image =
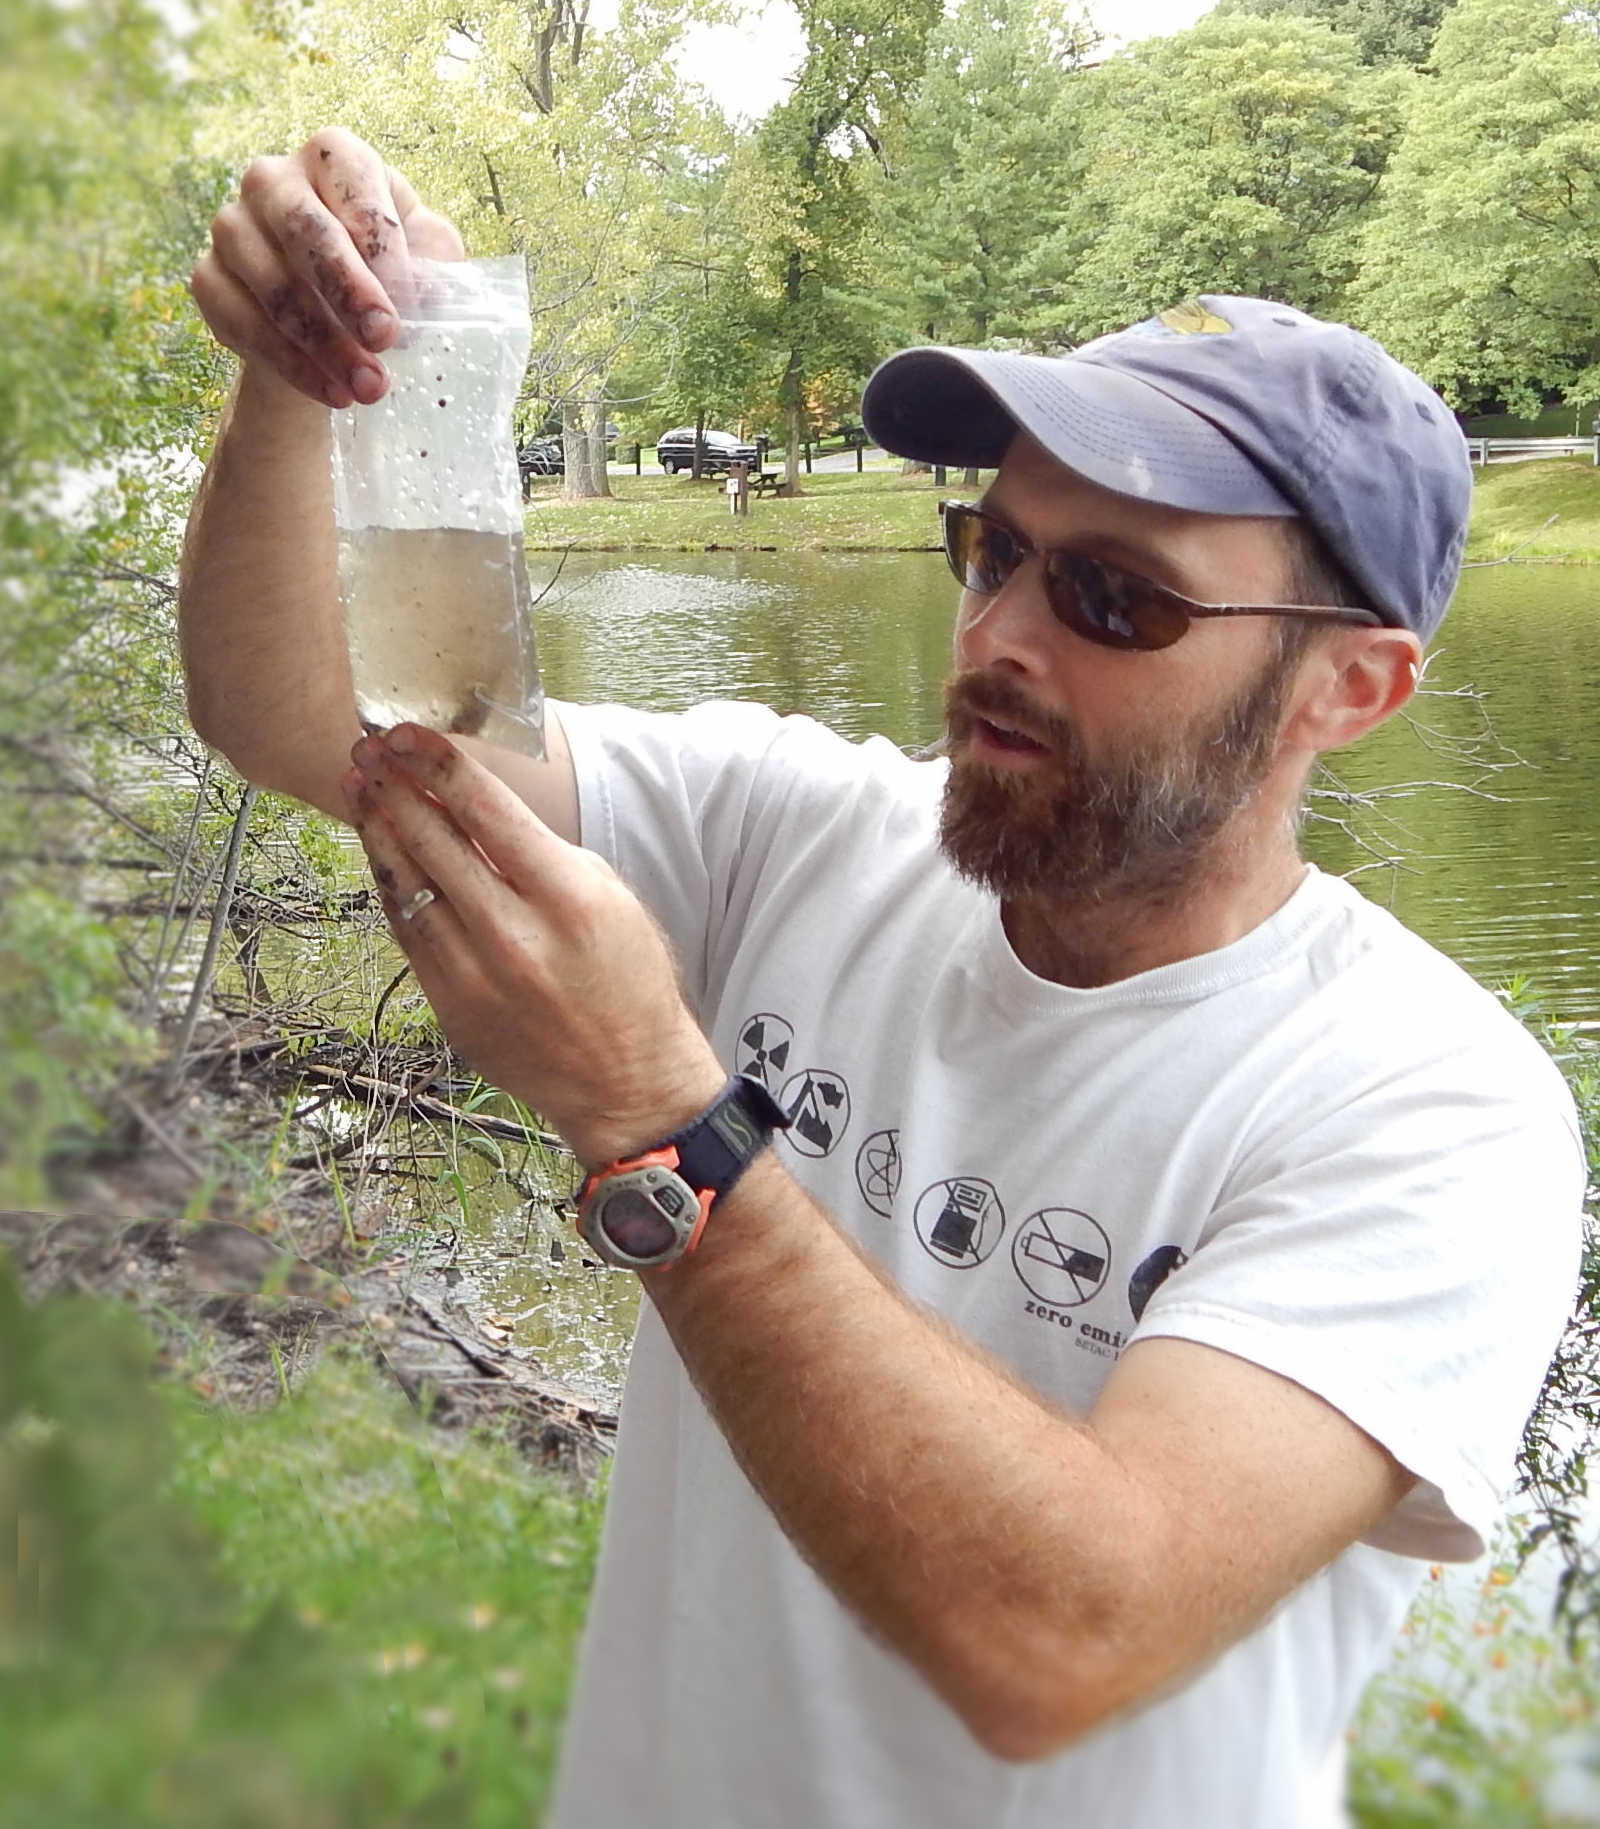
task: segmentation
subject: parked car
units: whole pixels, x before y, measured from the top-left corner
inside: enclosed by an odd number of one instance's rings
[[[518,450],[518,463],[524,497],[528,494],[531,478],[538,476],[564,476],[564,450],[561,438],[557,436],[542,436],[532,439]]]
[[[708,429],[701,434],[702,450],[701,469],[703,474],[727,474],[737,462],[747,464],[752,471],[759,471],[764,453],[762,445],[740,441],[730,433]],[[691,426],[669,430],[657,442],[657,457],[661,468],[669,474],[693,468],[695,429]]]

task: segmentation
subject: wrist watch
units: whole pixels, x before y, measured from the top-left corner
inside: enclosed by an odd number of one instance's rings
[[[774,1130],[787,1128],[791,1121],[759,1080],[734,1075],[709,1107],[693,1120],[639,1155],[612,1163],[587,1177],[579,1197],[577,1230],[600,1259],[617,1267],[639,1270],[669,1266],[695,1247],[713,1203],[732,1187],[749,1163],[765,1148]]]

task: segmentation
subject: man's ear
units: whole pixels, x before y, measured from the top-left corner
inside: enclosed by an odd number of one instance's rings
[[[1422,648],[1418,637],[1408,629],[1378,628],[1343,631],[1313,649],[1301,672],[1295,706],[1284,734],[1318,753],[1352,743],[1400,709],[1413,694],[1422,673]]]

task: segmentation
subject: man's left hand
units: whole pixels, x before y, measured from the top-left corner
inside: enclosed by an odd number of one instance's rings
[[[411,724],[356,744],[343,789],[398,941],[453,1046],[486,1079],[534,1108],[560,1131],[582,1163],[593,1168],[648,1147],[705,1108],[724,1084],[725,1073],[683,1000],[667,942],[646,910],[602,859],[557,837],[500,781],[441,736]]]

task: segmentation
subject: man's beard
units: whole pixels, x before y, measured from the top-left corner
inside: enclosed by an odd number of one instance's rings
[[[1065,718],[1044,714],[1006,678],[975,669],[955,676],[946,685],[945,700],[951,762],[941,814],[940,847],[959,874],[1008,900],[1169,895],[1201,871],[1210,842],[1251,795],[1272,766],[1282,714],[1283,691],[1298,653],[1279,650],[1257,678],[1223,712],[1180,732],[1134,741],[1101,760],[1090,759],[1078,728]],[[1047,768],[1014,772],[991,769],[965,752],[976,717],[1013,720],[1051,752]]]

